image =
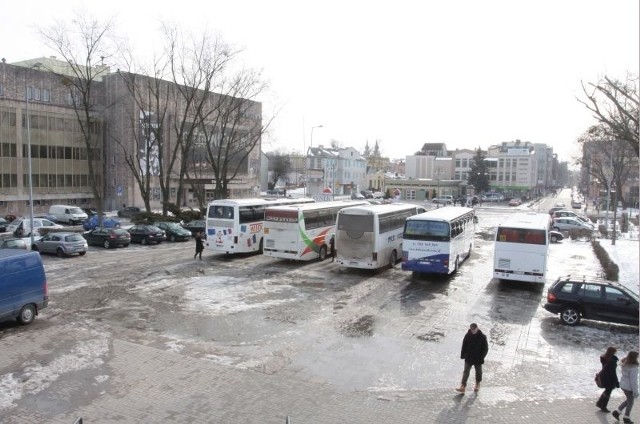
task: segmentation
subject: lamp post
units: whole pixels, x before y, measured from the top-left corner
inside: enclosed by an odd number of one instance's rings
[[[29,195],[30,215],[30,247],[32,247],[34,242],[34,225],[33,220],[34,216],[33,199],[32,165],[31,144],[30,124],[29,101],[30,95],[27,84],[27,73],[29,69],[38,68],[42,65],[38,61],[25,71],[25,86],[26,116],[27,142],[28,168]]]

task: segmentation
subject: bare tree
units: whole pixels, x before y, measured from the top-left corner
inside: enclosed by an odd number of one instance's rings
[[[610,135],[609,130],[605,124],[590,127],[588,131],[580,137],[578,141],[583,150],[583,157],[577,161],[587,173],[598,180],[604,187],[615,187],[619,200],[625,204],[622,188],[624,184],[638,167],[638,159],[634,152],[630,143],[626,140],[617,139]]]
[[[47,69],[61,78],[62,82],[68,89],[68,97],[75,113],[83,141],[87,150],[88,177],[98,212],[99,225],[102,220],[104,185],[103,176],[103,136],[101,116],[104,110],[99,99],[104,94],[100,92],[99,84],[100,78],[108,72],[108,68],[103,65],[105,59],[111,57],[114,50],[112,34],[113,20],[102,22],[79,13],[70,24],[59,21],[48,27],[39,30],[45,44],[59,54],[66,62],[66,68],[62,71],[58,69]]]
[[[638,76],[629,76],[626,81],[615,80],[605,76],[603,80],[596,83],[581,84],[587,100],[578,100],[586,106],[593,113],[595,118],[603,125],[602,129],[609,138],[627,141],[638,156],[639,152],[639,135],[638,131],[639,109]]]
[[[279,151],[275,151],[267,154],[269,161],[269,168],[272,172],[272,178],[274,187],[280,179],[287,180],[288,175],[292,168],[290,156],[283,152]]]

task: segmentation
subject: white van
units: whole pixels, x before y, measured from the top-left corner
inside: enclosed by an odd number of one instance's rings
[[[49,214],[58,222],[69,223],[67,224],[75,225],[84,222],[88,217],[86,213],[80,208],[76,206],[60,205],[52,205],[49,210]]]

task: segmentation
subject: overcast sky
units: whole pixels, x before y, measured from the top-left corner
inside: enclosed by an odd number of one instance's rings
[[[116,16],[117,30],[128,37],[139,52],[153,50],[161,20],[171,21],[196,32],[206,27],[220,33],[226,42],[244,49],[241,58],[246,65],[261,69],[272,90],[262,99],[264,115],[279,111],[263,150],[285,149],[302,151],[309,144],[313,125],[313,145],[329,144],[332,139],[361,150],[379,139],[382,153],[394,159],[417,152],[424,143],[444,142],[449,149],[483,147],[514,139],[550,144],[564,161],[578,154],[576,140],[595,121],[576,97],[582,97],[581,82],[594,82],[605,75],[623,79],[629,73],[639,74],[639,15],[638,0],[418,1],[280,1],[272,0],[214,1],[71,1],[35,0],[5,3],[0,17],[1,55],[10,62],[56,54],[46,49],[37,35],[37,25],[49,26],[55,19],[69,19],[82,8],[95,17]]]

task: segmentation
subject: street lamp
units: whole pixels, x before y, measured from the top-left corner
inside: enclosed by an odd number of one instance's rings
[[[34,225],[33,220],[34,216],[33,199],[32,167],[31,143],[30,124],[29,102],[30,94],[27,85],[27,73],[29,69],[37,68],[38,69],[42,64],[38,61],[25,71],[25,89],[26,111],[27,146],[28,164],[29,197],[30,213],[30,247],[33,246],[34,240]]]

